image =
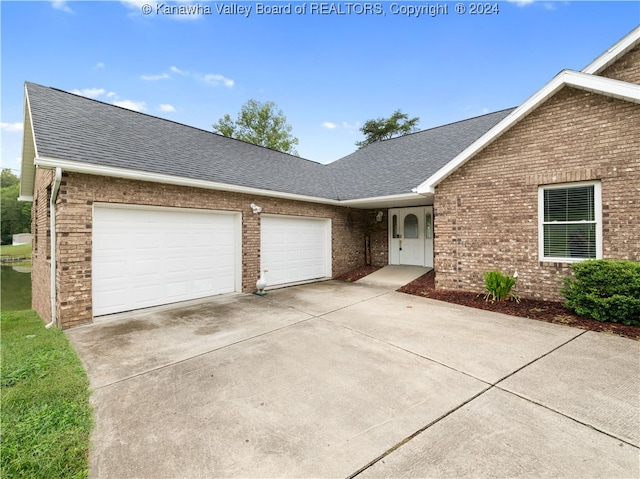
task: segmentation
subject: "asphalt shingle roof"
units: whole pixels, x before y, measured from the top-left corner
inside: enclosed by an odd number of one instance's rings
[[[511,112],[513,108],[418,132],[404,136],[374,143],[328,165],[336,181],[336,187],[340,200],[393,195],[407,193],[431,176]]]
[[[33,128],[39,156],[148,172],[324,198],[335,198],[335,192],[330,174],[322,164],[222,136],[167,120],[136,112],[48,87],[27,83],[27,88]]]
[[[59,90],[27,82],[27,89],[34,135],[39,156],[120,168],[329,199],[356,199],[409,193],[513,110],[505,110],[370,145],[333,163],[326,165],[268,149],[167,120],[136,112]]]

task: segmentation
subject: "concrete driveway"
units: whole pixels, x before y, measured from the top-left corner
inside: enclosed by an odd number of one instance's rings
[[[619,337],[482,311],[394,292],[382,286],[330,281],[270,291],[267,296],[236,295],[117,316],[66,333],[84,361],[91,381],[96,422],[90,457],[90,478],[335,477],[640,477],[640,343]]]

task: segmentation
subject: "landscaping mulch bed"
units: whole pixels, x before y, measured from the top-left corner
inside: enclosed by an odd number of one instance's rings
[[[604,323],[577,315],[564,307],[563,303],[555,302],[548,302],[524,298],[518,304],[514,301],[491,302],[485,300],[483,294],[472,292],[441,290],[435,291],[435,272],[431,271],[397,290],[409,294],[495,312],[575,327],[588,330],[612,333],[640,341],[640,326],[628,326],[616,323]],[[380,268],[365,266],[335,278],[345,281],[355,281]]]

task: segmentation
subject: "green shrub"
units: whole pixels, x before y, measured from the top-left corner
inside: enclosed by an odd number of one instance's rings
[[[561,291],[566,300],[565,306],[580,315],[604,322],[622,323],[626,325],[640,325],[640,263],[636,262],[616,260],[590,260],[572,264],[571,268],[573,275],[565,279],[564,287]]]
[[[503,275],[497,270],[484,273],[484,277],[485,287],[487,291],[485,298],[486,301],[502,301],[506,299],[512,299],[519,303],[520,299],[519,296],[511,291],[517,280],[517,276],[509,276]]]

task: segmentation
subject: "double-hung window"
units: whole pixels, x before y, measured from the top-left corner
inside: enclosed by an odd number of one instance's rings
[[[539,206],[538,210],[539,222],[539,253],[540,261],[557,261],[568,262],[586,259],[602,258],[602,221],[601,186],[599,182],[589,182],[547,186],[539,186]]]

